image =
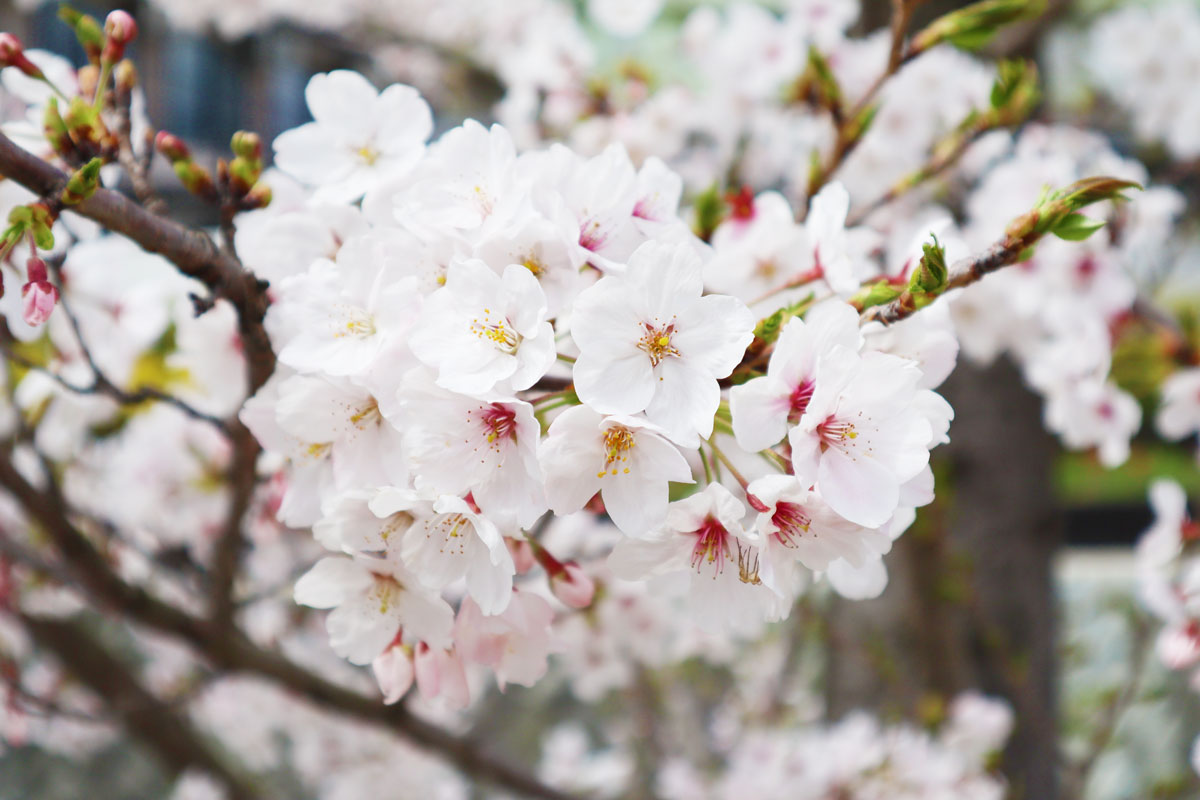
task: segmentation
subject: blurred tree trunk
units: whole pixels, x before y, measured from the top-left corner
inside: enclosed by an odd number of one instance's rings
[[[891,581],[882,598],[867,602],[837,602],[830,617],[831,644],[826,693],[831,713],[835,718],[857,707],[876,708],[884,713],[923,714],[967,688],[1007,698],[1017,714],[1017,726],[1002,763],[1015,799],[1048,800],[1057,796],[1056,633],[1052,560],[1059,542],[1060,525],[1052,491],[1051,470],[1055,444],[1041,426],[1041,400],[1025,389],[1015,368],[1004,362],[982,370],[962,363],[942,390],[957,412],[949,444],[937,455],[938,501],[920,512],[918,520],[887,559]]]

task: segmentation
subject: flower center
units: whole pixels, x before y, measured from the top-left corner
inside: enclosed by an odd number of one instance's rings
[[[842,446],[848,441],[853,442],[859,435],[853,424],[842,420],[838,420],[831,416],[816,428],[821,441],[821,446],[823,450],[831,446]]]
[[[776,528],[775,537],[785,547],[793,548],[797,546],[796,540],[804,534],[809,532],[812,520],[806,515],[798,504],[782,501],[776,504],[776,511],[772,517],[772,521]]]
[[[814,392],[814,383],[812,379],[806,379],[796,386],[789,398],[789,406],[788,421],[794,424],[802,417],[808,406]]]
[[[341,325],[336,329],[334,334],[335,338],[341,338],[347,336],[351,336],[364,339],[374,335],[377,331],[373,315],[361,308],[346,306],[342,306]]]
[[[490,309],[484,308],[482,321],[477,317],[472,319],[470,326],[471,332],[481,339],[491,341],[498,350],[510,355],[514,354],[519,347],[522,337],[510,327],[508,320],[504,318],[492,319]]]
[[[722,573],[724,565],[724,560],[731,557],[729,546],[729,533],[725,527],[710,516],[704,522],[700,528],[692,532],[697,538],[693,548],[691,563],[692,568],[701,571],[706,564],[712,567],[714,579]]]
[[[597,477],[603,477],[607,474],[618,475],[618,464],[628,464],[629,458],[628,453],[635,445],[634,435],[630,430],[622,426],[614,426],[605,432],[603,441],[605,453],[605,459],[604,469],[597,473]],[[624,474],[629,474],[631,469],[627,466],[622,467]]]
[[[378,603],[379,614],[386,614],[396,599],[402,587],[390,576],[375,574],[374,586],[370,591],[370,597]]]
[[[663,327],[656,327],[646,322],[642,322],[644,334],[636,346],[649,356],[652,366],[656,366],[668,356],[678,357],[680,353],[672,344],[671,338],[675,327],[673,322]]]
[[[492,443],[506,438],[516,442],[518,426],[516,419],[516,414],[514,410],[498,403],[492,403],[482,410],[481,419],[485,428],[488,432],[486,437],[488,442]]]
[[[365,405],[360,408],[356,409],[350,418],[350,422],[359,430],[366,430],[368,427],[377,425],[381,422],[382,418],[377,401],[374,397],[370,397]]]
[[[521,265],[528,269],[535,277],[539,277],[546,271],[546,267],[537,258],[532,255],[530,255],[521,262]]]
[[[391,536],[397,533],[408,530],[413,524],[415,520],[413,516],[407,512],[402,511],[391,515],[386,519],[380,530],[380,536],[386,545],[389,541]]]
[[[355,154],[362,163],[369,167],[374,165],[380,156],[380,152],[369,146],[363,146],[358,149]]]

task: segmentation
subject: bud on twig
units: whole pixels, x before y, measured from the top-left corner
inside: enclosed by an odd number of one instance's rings
[[[138,27],[132,16],[123,10],[118,9],[111,12],[106,19],[104,28],[105,42],[101,57],[101,61],[113,64],[123,59],[126,47],[137,37]]]
[[[126,94],[131,93],[138,83],[138,75],[135,64],[129,59],[124,59],[118,63],[114,73],[116,89],[119,93]]]
[[[43,131],[46,139],[56,154],[64,157],[73,147],[67,126],[59,112],[57,98],[51,97],[48,101],[43,117]]]
[[[986,44],[1002,26],[1041,15],[1045,9],[1045,0],[984,0],[940,17],[914,37],[911,44],[913,54],[922,52],[944,42],[966,50],[976,50]]]
[[[171,164],[178,178],[187,190],[191,193],[211,201],[218,200],[218,195],[210,172],[194,162],[189,149],[185,143],[176,136],[165,131],[159,131],[155,138],[155,147]]]
[[[47,321],[59,298],[58,290],[49,282],[46,264],[41,258],[31,257],[27,262],[27,281],[22,288],[22,310],[24,321],[31,326],[39,326]]]
[[[80,12],[64,4],[59,10],[58,17],[71,27],[90,61],[94,63],[99,61],[105,42],[105,35],[99,23],[94,17]]]
[[[165,131],[159,131],[155,137],[154,143],[157,150],[173,164],[179,161],[190,161],[192,157],[189,149],[185,143],[176,136]]]
[[[30,77],[44,81],[45,76],[41,69],[31,62],[25,54],[23,43],[14,35],[10,33],[0,33],[0,68],[13,66]]]
[[[60,197],[63,205],[77,205],[92,196],[100,184],[100,171],[103,161],[99,158],[94,158],[88,163],[72,174]]]
[[[64,120],[71,138],[77,143],[81,144],[88,143],[95,145],[99,145],[103,138],[103,131],[98,111],[80,97],[75,97],[70,102]]]
[[[5,252],[24,236],[32,236],[36,247],[42,250],[51,250],[54,246],[54,239],[51,230],[56,217],[44,203],[37,202],[28,205],[18,206],[11,210],[8,218],[9,226],[0,240],[3,244],[0,250]]]

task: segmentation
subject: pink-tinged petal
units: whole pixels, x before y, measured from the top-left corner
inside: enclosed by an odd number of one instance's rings
[[[392,646],[372,662],[372,670],[384,699],[385,706],[395,704],[406,694],[413,684],[415,673],[412,657],[402,647]]]
[[[477,603],[484,614],[490,616],[503,613],[512,597],[514,567],[509,556],[509,564],[497,566],[486,560],[480,559],[473,561],[467,573],[467,585],[470,596]]]
[[[22,311],[23,319],[28,326],[40,326],[48,320],[58,300],[58,289],[46,281],[29,281],[22,289]]]
[[[886,523],[898,506],[899,498],[899,483],[891,471],[872,458],[852,459],[835,447],[831,447],[821,456],[816,483],[822,497],[833,510],[846,519],[865,527],[876,528]]]

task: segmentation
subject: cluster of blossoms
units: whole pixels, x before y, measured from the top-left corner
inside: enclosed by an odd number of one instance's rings
[[[238,595],[246,634],[339,682],[369,692],[366,665],[388,704],[418,688],[421,714],[450,716],[483,693],[483,680],[533,686],[557,653],[576,697],[589,702],[635,682],[640,671],[693,657],[732,663],[740,645],[786,615],[815,579],[850,599],[878,596],[888,580],[883,557],[934,493],[929,451],[947,440],[953,410],[937,392],[962,350],[982,362],[1008,352],[1047,401],[1046,422],[1071,448],[1095,448],[1108,465],[1124,460],[1141,411],[1110,378],[1112,350],[1137,299],[1129,265],[1157,259],[1183,202],[1172,189],[1150,189],[1138,205],[1107,210],[1108,230],[1082,244],[1048,241],[1018,266],[890,326],[861,320],[864,286],[903,288],[919,283],[931,240],[953,257],[981,251],[1049,185],[1103,172],[1145,183],[1145,171],[1082,131],[1037,126],[977,143],[940,186],[968,196],[960,225],[922,189],[870,214],[850,204],[885,196],[996,92],[997,72],[947,47],[922,52],[883,88],[868,132],[831,174],[805,184],[794,165],[827,158],[847,133],[811,104],[815,46],[853,109],[885,67],[888,39],[849,40],[855,3],[792,2],[781,16],[752,5],[694,11],[676,44],[703,86],[654,81],[634,69],[597,91],[592,54],[571,9],[542,0],[510,4],[240,4],[161,3],[177,13],[215,14],[234,31],[280,17],[336,28],[386,12],[440,45],[478,44],[509,90],[490,129],[470,120],[431,141],[435,116],[417,90],[400,84],[379,91],[357,72],[317,74],[305,90],[313,121],[276,139],[272,206],[238,216],[234,252],[270,289],[266,329],[279,362],[271,379],[248,401],[236,313],[224,300],[195,315],[202,284],[66,211],[53,225],[55,249],[17,242],[3,267],[21,282],[0,304],[13,339],[0,421],[4,435],[29,433],[13,457],[30,482],[39,482],[38,454],[58,465],[63,494],[122,578],[190,608],[198,603],[190,584],[226,526],[232,449],[222,421],[237,416],[264,447]],[[986,768],[1012,726],[1006,709],[967,695],[935,733],[853,716],[834,726],[789,730],[744,726],[721,747],[727,768],[719,774],[677,762],[658,775],[664,797],[740,797],[748,785],[793,797],[1001,797],[1004,787]],[[288,765],[322,797],[357,797],[394,778],[448,800],[470,795],[462,781],[376,731],[336,721],[269,686],[226,677],[196,695],[190,711],[264,773]],[[32,152],[51,159],[44,126],[53,92],[20,68],[2,71],[1,129]],[[629,760],[608,752],[596,771],[587,744],[571,733],[548,742],[547,782],[573,788],[595,774],[629,780]],[[2,724],[6,740],[59,738],[79,753],[107,740],[107,727],[33,725],[16,692]],[[163,642],[139,635],[148,681],[161,695],[187,694],[195,663]],[[1174,437],[1200,429],[1192,370],[1169,382],[1159,427]],[[659,5],[589,2],[592,20],[621,36],[649,23]],[[62,677],[14,633],[2,647],[37,696]],[[62,59],[28,53],[68,102],[87,95],[86,82]],[[736,186],[709,230],[684,192],[708,189],[719,173]],[[1166,646],[1181,665],[1200,652],[1185,601],[1177,602]],[[79,597],[69,588],[49,592],[43,614],[79,613]],[[3,215],[38,198],[0,180]],[[206,779],[187,775],[176,800],[216,796]],[[6,495],[0,514],[16,530],[32,524]],[[321,633],[290,602],[329,611]],[[180,401],[136,406],[128,398],[144,391]],[[146,127],[134,92],[132,129]],[[87,709],[69,690],[63,704]]]
[[[277,165],[300,181],[293,199],[246,217],[237,244],[249,266],[272,279],[272,305],[266,321],[281,367],[241,414],[269,451],[287,459],[278,517],[290,527],[307,527],[332,552],[295,586],[298,602],[327,609],[332,647],[355,664],[372,663],[389,699],[397,699],[415,677],[422,690],[464,705],[463,659],[493,668],[499,681],[531,684],[544,672],[553,609],[522,575],[540,563],[558,600],[576,609],[591,604],[595,579],[564,551],[553,554],[531,533],[583,509],[603,511],[621,533],[606,564],[612,578],[637,581],[669,577],[703,627],[746,630],[785,616],[811,571],[823,572],[848,595],[876,595],[887,581],[881,557],[933,494],[927,452],[945,439],[952,411],[932,389],[953,366],[954,343],[917,320],[889,331],[860,329],[858,312],[843,300],[874,267],[856,251],[844,227],[846,192],[835,184],[815,199],[807,224],[786,223],[790,250],[810,260],[808,313],[784,324],[763,371],[731,377],[753,340],[756,317],[739,297],[704,292],[731,283],[756,291],[742,276],[759,268],[754,242],[778,236],[770,197],[718,229],[711,249],[679,217],[681,179],[653,157],[637,169],[619,144],[586,159],[561,146],[519,155],[506,129],[468,121],[427,146],[431,115],[419,95],[399,85],[378,93],[356,73],[316,75],[306,93],[315,121],[276,140]],[[284,265],[271,244],[302,228],[314,235],[292,242]],[[775,290],[801,265],[780,264]]]
[[[1168,245],[1185,198],[1172,187],[1153,186],[1140,193],[1137,203],[1110,208],[1104,215],[1106,227],[1083,242],[1045,241],[1030,259],[950,301],[951,317],[964,354],[974,362],[988,363],[1004,352],[1019,364],[1027,384],[1045,398],[1045,425],[1071,449],[1096,448],[1103,463],[1114,467],[1128,458],[1129,442],[1141,427],[1141,409],[1132,394],[1118,387],[1110,375],[1114,352],[1134,315],[1139,296],[1139,279],[1147,281],[1153,268],[1169,259]],[[1030,125],[1010,144],[1005,134],[995,134],[992,141],[982,143],[961,171],[975,182],[966,203],[967,221],[958,232],[946,224],[947,247],[982,247],[998,225],[1018,212],[1038,186],[1071,180],[1098,170],[1144,184],[1147,176],[1142,164],[1117,155],[1101,136],[1072,127]]]
[[[759,798],[817,800],[834,797],[850,800],[953,798],[960,800],[1000,800],[1009,790],[1002,780],[988,771],[988,764],[999,752],[1012,729],[1012,712],[1005,704],[969,692],[954,698],[943,721],[932,731],[905,724],[885,726],[864,713],[851,713],[836,724],[789,731],[747,729],[740,731],[723,773],[714,779],[682,762],[669,763],[660,776],[661,795],[669,800],[700,798],[707,800],[732,800],[750,793]]]
[[[1166,2],[1149,5],[1130,4],[1102,16],[1089,30],[1084,48],[1085,65],[1094,84],[1117,104],[1131,124],[1135,135],[1144,143],[1163,143],[1174,159],[1186,161],[1200,157],[1200,63],[1200,10],[1190,2]]]
[[[1156,518],[1153,525],[1145,531],[1137,545],[1137,573],[1141,600],[1148,610],[1162,622],[1155,643],[1155,651],[1160,661],[1171,670],[1190,672],[1189,685],[1195,692],[1200,690],[1200,559],[1197,543],[1200,539],[1200,526],[1189,515],[1186,495],[1178,483],[1163,479],[1155,482],[1150,488],[1149,501]],[[1200,773],[1200,736],[1193,745],[1191,760],[1194,769]]]

